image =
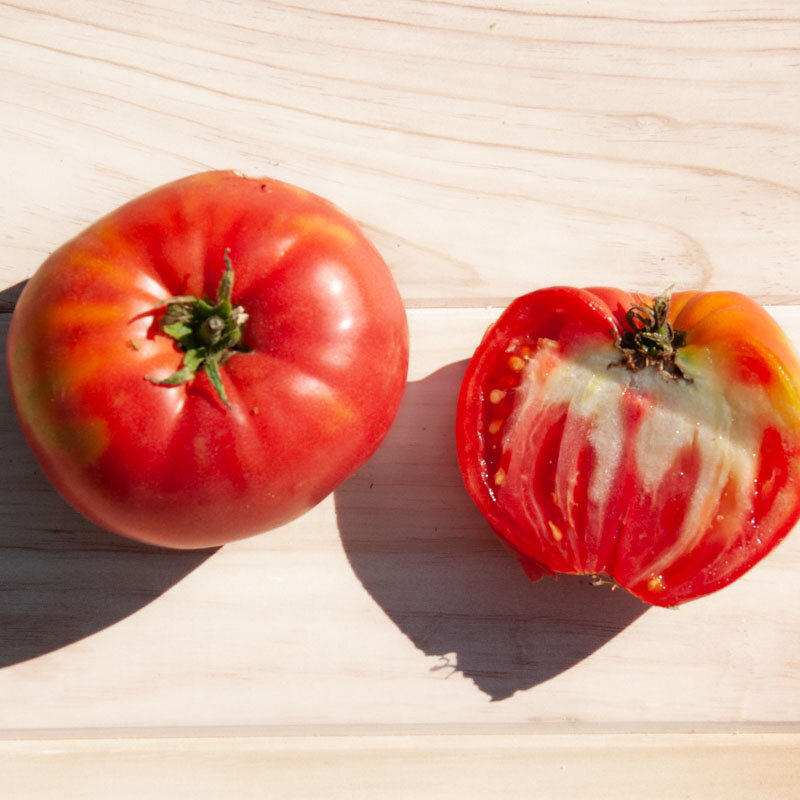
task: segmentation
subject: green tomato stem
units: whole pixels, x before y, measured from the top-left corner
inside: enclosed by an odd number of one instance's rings
[[[145,376],[150,382],[162,386],[176,386],[191,382],[202,367],[224,405],[230,407],[219,368],[233,355],[251,352],[242,342],[242,331],[249,317],[241,306],[234,307],[231,300],[234,282],[234,273],[229,247],[224,252],[225,268],[218,286],[216,300],[209,300],[189,295],[170,297],[151,310],[152,314],[164,309],[160,322],[161,331],[174,340],[178,349],[184,353],[181,365],[173,374],[164,379]]]

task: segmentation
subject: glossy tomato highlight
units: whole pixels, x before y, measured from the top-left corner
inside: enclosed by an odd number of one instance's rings
[[[460,466],[468,492],[497,533],[510,545],[533,580],[549,573],[604,575],[649,603],[670,607],[725,587],[759,561],[791,530],[800,515],[800,367],[780,328],[757,303],[735,292],[682,292],[652,299],[614,289],[557,287],[539,290],[515,300],[487,332],[466,371],[458,403],[457,442]]]
[[[404,308],[389,269],[355,223],[327,201],[303,190],[271,179],[247,178],[235,172],[208,172],[171,183],[138,198],[97,222],[49,257],[25,287],[14,314],[8,340],[7,363],[14,402],[24,434],[51,483],[77,510],[106,529],[146,542],[181,548],[217,545],[285,523],[315,505],[371,456],[392,423],[404,390],[408,359],[408,330]]]

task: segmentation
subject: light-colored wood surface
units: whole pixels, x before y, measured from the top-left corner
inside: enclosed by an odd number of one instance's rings
[[[124,542],[91,526],[63,503],[42,477],[17,428],[5,382],[0,390],[0,765],[20,798],[52,796],[51,787],[72,787],[65,797],[101,797],[109,773],[87,774],[94,757],[123,771],[119,798],[147,785],[163,796],[211,797],[239,769],[298,796],[340,796],[371,796],[384,778],[384,796],[415,797],[412,780],[437,781],[444,797],[522,786],[540,774],[552,797],[574,797],[578,787],[618,785],[620,797],[797,797],[800,723],[800,541],[796,532],[758,567],[727,590],[672,612],[648,608],[627,596],[574,579],[530,585],[490,532],[461,487],[453,446],[454,404],[465,360],[508,298],[548,283],[607,284],[650,292],[668,287],[740,289],[764,301],[800,350],[800,165],[796,145],[800,115],[800,14],[792,3],[593,1],[491,3],[343,0],[280,2],[21,0],[0,5],[0,127],[4,189],[0,196],[0,332],[3,344],[19,288],[51,250],[103,213],[156,184],[207,168],[236,168],[293,182],[328,197],[358,219],[387,259],[408,307],[412,337],[411,381],[397,422],[375,458],[320,506],[290,526],[214,552],[167,553]]]
[[[110,797],[120,800],[160,797],[188,800],[209,797],[235,797],[239,800],[292,797],[308,800],[345,800],[357,796],[404,800],[462,800],[466,797],[498,797],[521,800],[533,797],[579,798],[610,791],[620,800],[704,798],[795,800],[800,772],[795,758],[800,742],[796,734],[747,735],[707,734],[666,737],[658,734],[582,735],[396,735],[371,735],[125,740],[55,740],[0,743],[0,763],[8,796],[47,800],[56,796],[79,800]]]

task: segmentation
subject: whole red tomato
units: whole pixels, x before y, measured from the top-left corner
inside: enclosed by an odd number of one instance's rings
[[[547,573],[604,574],[645,601],[669,607],[727,586],[764,556],[788,533],[800,515],[800,368],[782,332],[760,306],[734,292],[685,292],[652,299],[608,288],[581,289],[558,287],[539,290],[515,300],[486,334],[467,369],[458,403],[457,440],[460,465],[467,489],[496,532],[510,544],[533,580]]]
[[[7,362],[14,403],[25,435],[47,476],[66,500],[87,517],[111,531],[154,544],[184,548],[217,545],[285,523],[318,503],[373,453],[394,419],[406,382],[409,334],[405,312],[390,271],[355,223],[328,202],[301,189],[272,180],[247,178],[235,172],[208,172],[165,185],[112,212],[55,252],[27,283],[15,311],[8,340]]]

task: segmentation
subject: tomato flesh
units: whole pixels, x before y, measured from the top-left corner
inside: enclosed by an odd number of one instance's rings
[[[727,341],[724,348],[703,329],[703,348],[686,332],[687,359],[676,358],[685,374],[679,378],[652,367],[633,371],[622,366],[617,341],[624,332],[626,295],[616,290],[565,290],[577,310],[581,299],[593,313],[547,319],[557,290],[545,290],[547,303],[536,293],[516,301],[485,337],[467,371],[459,403],[458,428],[459,459],[467,488],[497,532],[527,561],[551,572],[605,574],[644,600],[669,606],[709,593],[731,582],[767,553],[787,533],[800,515],[800,429],[797,406],[786,401],[799,371],[775,326],[765,323],[763,309],[736,295],[737,308],[744,307],[778,343]],[[725,308],[706,300],[707,309],[725,327]],[[776,377],[770,355],[780,350],[782,375]],[[605,334],[594,312],[607,322]],[[697,324],[708,328],[707,314]]]

